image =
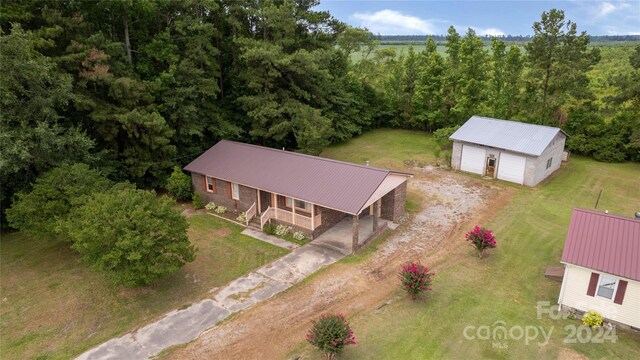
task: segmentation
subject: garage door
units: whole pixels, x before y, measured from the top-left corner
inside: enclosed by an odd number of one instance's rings
[[[520,184],[523,184],[526,160],[526,158],[524,157],[507,153],[501,153],[498,164],[498,172],[497,176],[499,180],[500,179]]]
[[[484,174],[484,170],[485,158],[486,152],[484,148],[475,147],[471,146],[463,145],[462,152],[461,166],[461,170],[482,175]]]

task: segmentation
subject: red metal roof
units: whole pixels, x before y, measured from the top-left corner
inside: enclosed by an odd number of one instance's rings
[[[640,220],[593,211],[581,209],[574,209],[569,228],[561,261],[568,263],[634,280],[640,281]]]
[[[229,141],[223,139],[186,166],[185,170],[241,184],[247,186],[292,197],[351,214],[357,214],[365,203],[391,171],[287,151]]]

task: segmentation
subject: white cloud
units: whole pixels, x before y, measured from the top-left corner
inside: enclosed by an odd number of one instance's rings
[[[386,9],[372,13],[368,12],[364,13],[354,13],[351,17],[361,21],[360,26],[368,28],[373,33],[379,33],[385,35],[402,35],[425,34],[436,34],[437,32],[434,23],[437,20],[430,20],[422,19],[416,16],[406,15],[394,10]]]
[[[608,16],[613,13],[630,8],[631,4],[624,2],[617,2],[613,3],[609,2],[601,2],[594,10],[594,17],[599,18],[603,18]]]
[[[506,35],[503,31],[497,28],[487,28],[485,29],[474,27],[471,28],[476,32],[477,35],[482,36],[502,36]]]

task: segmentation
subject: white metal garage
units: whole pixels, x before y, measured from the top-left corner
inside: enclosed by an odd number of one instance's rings
[[[461,170],[482,175],[484,174],[484,167],[486,154],[486,150],[484,148],[464,145],[462,149]]]
[[[526,161],[525,157],[512,154],[501,151],[499,161],[497,166],[498,168],[497,178],[508,181],[517,183],[522,185],[524,182],[524,178]]]
[[[452,140],[451,167],[455,170],[460,170],[529,186],[535,186],[561,167],[560,159],[564,159],[564,147],[567,135],[561,128],[477,116],[473,116],[448,138]]]

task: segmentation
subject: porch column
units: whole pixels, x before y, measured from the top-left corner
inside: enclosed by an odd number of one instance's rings
[[[378,214],[379,204],[379,200],[378,200],[373,203],[373,232],[375,232],[378,228]]]
[[[256,189],[257,199],[257,206],[258,206],[257,210],[257,214],[261,214],[262,213],[261,202],[260,196],[261,198],[260,190],[258,189]]]
[[[293,225],[296,225],[296,218],[295,203],[295,199],[293,198],[291,198],[292,210],[292,221]]]
[[[313,204],[311,204],[311,227],[312,233],[314,229],[315,231],[315,205]]]
[[[277,221],[278,219],[278,195],[276,194],[272,194],[272,199],[275,199],[275,217]]]
[[[358,248],[359,230],[359,216],[357,215],[353,215],[352,232],[352,253],[356,252]]]

